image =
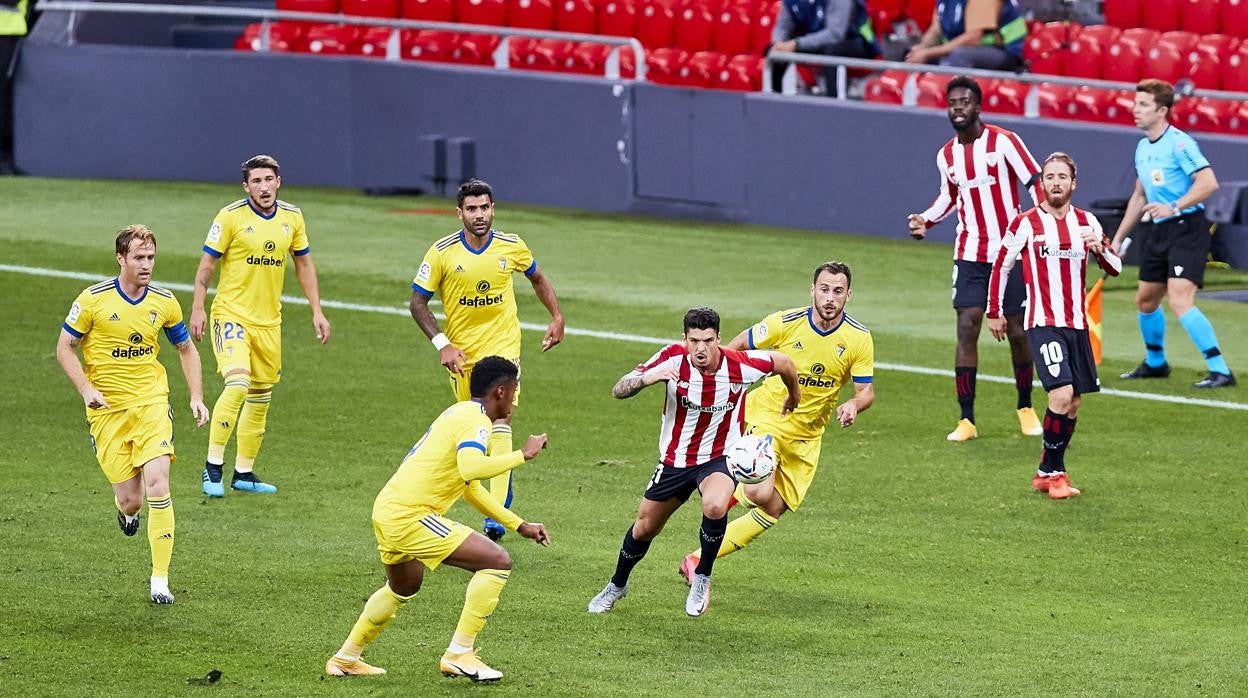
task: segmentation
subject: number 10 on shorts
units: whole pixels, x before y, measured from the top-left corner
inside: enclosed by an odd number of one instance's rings
[[[1061,365],[1065,358],[1062,346],[1058,341],[1051,341],[1040,345],[1039,350],[1046,365],[1048,371],[1051,376],[1057,377],[1061,371]]]

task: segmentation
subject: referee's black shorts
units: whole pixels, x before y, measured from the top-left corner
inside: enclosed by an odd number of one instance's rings
[[[1183,216],[1152,224],[1141,244],[1139,259],[1139,281],[1165,283],[1171,278],[1180,278],[1192,281],[1198,288],[1203,286],[1203,277],[1211,242],[1208,223],[1203,209]]]

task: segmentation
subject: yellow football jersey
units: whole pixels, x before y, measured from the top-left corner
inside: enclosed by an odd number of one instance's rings
[[[169,290],[149,285],[138,299],[126,298],[115,278],[90,286],[79,294],[63,323],[63,329],[81,340],[86,376],[93,386],[102,393],[109,406],[109,410],[90,410],[96,414],[168,401],[167,372],[159,362],[159,334],[162,329],[174,345],[190,339],[180,306]]]
[[[461,449],[470,448],[479,449],[483,454],[488,452],[492,425],[481,403],[474,401],[457,402],[444,410],[406,455],[398,469],[378,495],[374,509],[392,511],[403,508],[430,510],[440,515],[445,514],[454,503],[462,498],[469,485],[458,467],[458,454]],[[519,516],[513,522],[501,521],[513,529],[520,524]]]
[[[780,412],[789,392],[778,376],[770,377],[748,397],[746,421],[753,426],[765,426],[778,436],[801,440],[819,439],[832,415],[843,386],[850,382],[869,383],[873,381],[874,361],[873,341],[868,330],[846,314],[839,325],[826,333],[816,329],[812,319],[813,308],[808,307],[776,312],[748,330],[749,348],[781,351],[794,362],[801,387],[801,398],[798,409],[783,418]]]
[[[531,277],[538,267],[528,247],[518,236],[492,230],[484,248],[476,251],[468,247],[462,230],[437,241],[429,248],[412,283],[413,290],[427,297],[440,293],[446,319],[444,331],[450,341],[465,352],[469,365],[486,356],[495,355],[511,360],[520,357],[521,333],[511,274],[519,272]]]
[[[224,207],[215,218],[203,248],[204,252],[221,259],[221,273],[213,309],[217,313],[256,327],[271,327],[281,325],[281,298],[284,282],[286,261],[289,255],[300,256],[310,252],[303,216],[299,208],[278,199],[274,213],[266,217],[252,207],[250,199],[246,198]]]

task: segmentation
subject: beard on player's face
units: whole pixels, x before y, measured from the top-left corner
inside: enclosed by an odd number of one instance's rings
[[[1055,192],[1051,190],[1046,190],[1046,202],[1050,208],[1063,208],[1070,202],[1073,192],[1070,190],[1059,191]]]

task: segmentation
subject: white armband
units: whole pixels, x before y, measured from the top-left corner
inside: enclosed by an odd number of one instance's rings
[[[436,350],[440,351],[445,347],[451,344],[451,343],[444,333],[439,333],[432,338],[431,341]]]

